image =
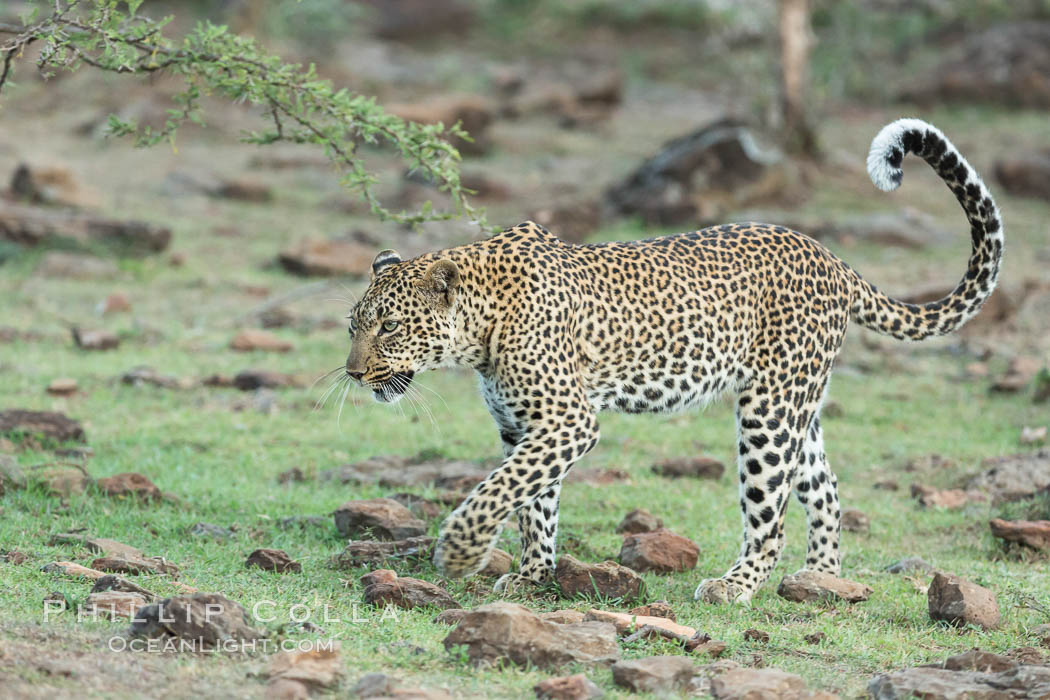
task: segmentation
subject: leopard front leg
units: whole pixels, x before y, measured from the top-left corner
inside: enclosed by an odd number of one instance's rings
[[[498,592],[512,592],[531,585],[541,584],[550,579],[554,571],[558,514],[558,504],[560,495],[561,483],[557,482],[546,491],[542,493],[532,502],[522,507],[518,512],[518,519],[522,542],[519,572],[506,574],[497,581],[494,590]]]

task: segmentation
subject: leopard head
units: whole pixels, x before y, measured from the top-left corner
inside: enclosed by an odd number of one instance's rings
[[[460,272],[454,261],[447,259],[419,259],[403,262],[396,251],[386,250],[379,253],[373,261],[371,283],[358,304],[353,307],[348,315],[352,345],[346,364],[346,374],[363,387],[370,388],[376,401],[393,403],[399,400],[407,390],[415,374],[451,362],[454,336],[454,312],[457,293],[460,287]]]

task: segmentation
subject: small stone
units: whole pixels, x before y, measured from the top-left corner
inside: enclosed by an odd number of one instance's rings
[[[471,611],[460,608],[449,608],[438,614],[432,621],[436,624],[443,624],[451,626],[458,625],[465,615]]]
[[[243,391],[254,391],[261,388],[270,389],[288,387],[297,387],[302,385],[302,381],[297,376],[273,371],[254,369],[248,369],[237,374],[232,380],[232,386]],[[214,380],[221,383],[225,378],[217,375]],[[209,385],[220,386],[225,386],[218,383]]]
[[[844,509],[841,514],[841,525],[842,529],[852,532],[868,532],[870,529],[870,520],[866,514],[856,509]]]
[[[130,312],[132,307],[128,297],[124,294],[119,292],[110,294],[103,301],[100,306],[101,313],[104,315],[113,313]]]
[[[171,638],[189,640],[201,649],[213,649],[227,641],[251,641],[261,637],[262,633],[251,626],[251,619],[242,605],[219,594],[211,593],[196,593],[189,595],[171,597],[139,609],[132,622],[130,632],[133,636],[151,638]]]
[[[616,685],[636,693],[649,693],[660,694],[684,690],[688,688],[693,679],[700,672],[692,659],[682,656],[654,656],[640,659],[619,661],[612,666],[613,680]]]
[[[150,591],[122,577],[112,574],[108,574],[96,580],[91,590],[91,593],[99,593],[109,591],[128,593],[134,593],[143,597],[146,601],[151,602],[158,597]]]
[[[955,509],[966,505],[970,500],[969,494],[961,489],[937,489],[932,487],[912,484],[912,497],[918,497],[920,504],[925,507],[936,507],[948,509]]]
[[[46,390],[48,394],[55,396],[69,396],[76,393],[79,387],[76,379],[70,378],[59,378],[52,381],[48,386]]]
[[[707,457],[696,457],[694,458],[675,458],[662,461],[652,466],[652,472],[665,477],[675,479],[679,478],[720,479],[726,470],[723,462]]]
[[[110,618],[133,618],[138,609],[144,606],[148,603],[147,599],[139,593],[115,591],[91,592],[87,597],[82,614],[93,617],[100,616]]]
[[[77,327],[72,327],[72,333],[75,344],[78,348],[86,350],[104,351],[114,349],[118,347],[120,343],[119,337],[107,330],[84,330]]]
[[[100,579],[106,575],[104,572],[85,567],[71,562],[60,561],[47,564],[40,570],[46,573],[55,573],[78,578],[85,578],[92,581]]]
[[[825,640],[827,635],[823,632],[817,632],[803,636],[805,640],[808,644],[815,645],[819,644]]]
[[[1009,542],[1017,542],[1031,548],[1042,550],[1050,550],[1050,520],[1028,521],[1021,520],[1017,521],[1008,521],[1000,519],[993,519],[989,523],[993,536]]]
[[[581,611],[570,609],[563,609],[554,611],[539,613],[541,619],[559,624],[571,624],[585,621],[586,615]],[[1046,634],[1050,637],[1050,631]]]
[[[1016,668],[1019,664],[1015,659],[976,649],[971,650],[948,658],[943,662],[943,668],[956,671],[974,671],[996,673]]]
[[[340,534],[345,537],[369,536],[382,540],[400,540],[420,536],[426,532],[426,523],[414,517],[407,508],[393,500],[384,498],[376,498],[371,500],[350,501],[342,505],[334,513],[336,526]]]
[[[274,656],[269,665],[267,672],[268,679],[272,682],[278,679],[298,682],[316,690],[336,686],[343,674],[342,666],[338,650],[325,648],[300,651],[285,651]]]
[[[920,557],[907,557],[886,567],[885,571],[892,574],[903,574],[915,572],[929,573],[933,571],[933,566]]]
[[[695,646],[692,650],[693,654],[698,655],[707,655],[716,658],[720,656],[725,652],[727,645],[724,641],[707,638]]]
[[[289,341],[267,331],[255,329],[243,329],[231,341],[229,347],[233,350],[242,352],[261,351],[286,353],[294,349],[294,345]]]
[[[676,622],[676,615],[668,602],[664,601],[655,601],[655,602],[633,608],[628,613],[634,615],[665,618]]]
[[[936,572],[928,590],[928,606],[931,619],[957,625],[974,624],[987,629],[995,629],[1000,623],[1000,611],[994,592],[955,575]]]
[[[54,495],[66,498],[72,495],[84,493],[88,487],[93,483],[91,479],[82,469],[58,467],[34,473],[33,477],[41,483],[47,491]]]
[[[645,509],[635,509],[626,515],[616,528],[617,533],[633,534],[654,531],[663,527],[663,521]]]
[[[496,549],[491,552],[490,557],[485,567],[479,573],[480,575],[497,577],[510,573],[513,559],[510,554],[500,549]]]
[[[372,582],[364,589],[363,596],[364,603],[376,606],[393,605],[406,609],[429,606],[444,609],[461,608],[460,604],[451,597],[447,591],[431,583],[410,577],[399,577],[395,574],[391,580],[388,574],[394,573],[384,571],[382,578],[374,577],[379,571],[369,575]]]
[[[615,626],[600,622],[585,622],[561,625],[543,620],[524,607],[513,603],[499,602],[482,606],[468,613],[443,642],[447,650],[464,645],[468,656],[474,663],[508,661],[522,667],[533,666],[543,669],[553,670],[572,663],[591,663],[608,664],[620,658]]]
[[[624,538],[619,557],[621,563],[638,572],[648,572],[666,573],[687,571],[696,567],[700,548],[692,541],[667,529],[661,529],[651,532],[628,535]]]
[[[417,518],[424,520],[433,520],[439,518],[442,512],[442,507],[437,503],[414,494],[406,493],[398,493],[390,496],[390,500],[394,500],[408,508]]]
[[[2,553],[1,559],[8,564],[17,565],[24,564],[29,559],[28,555],[23,552],[16,550],[11,550]]]
[[[666,618],[637,615],[594,609],[590,609],[584,619],[606,622],[610,622],[615,625],[618,633],[622,634],[631,630],[648,626],[666,630],[673,633],[687,638],[692,637],[697,633],[696,629],[679,624]]]
[[[400,682],[396,679],[382,673],[369,673],[358,680],[351,692],[355,696],[359,698],[389,697],[393,697],[396,689]]]
[[[139,558],[111,557],[107,556],[94,559],[91,567],[99,571],[134,575],[143,574],[162,574],[175,575],[179,573],[179,568],[161,557]]]
[[[134,497],[144,501],[162,500],[163,495],[159,488],[148,478],[138,473],[123,473],[101,479],[96,482],[97,487],[105,494],[112,497]]]
[[[873,488],[878,490],[895,491],[899,490],[899,484],[894,480],[883,480],[874,483]]]
[[[278,474],[277,480],[279,484],[300,483],[306,481],[305,475],[302,469],[298,467],[292,467],[292,468]]]
[[[267,571],[272,571],[278,573],[301,573],[302,569],[301,563],[294,561],[284,550],[260,548],[251,553],[245,563],[246,568],[257,567]]]
[[[840,578],[822,572],[804,570],[784,577],[778,587],[777,594],[786,599],[795,602],[812,602],[829,599],[836,599],[851,603],[867,600],[873,592],[871,588],[863,584]]]
[[[775,668],[736,668],[716,676],[711,681],[711,694],[718,700],[748,700],[790,698],[814,697],[806,691],[806,684],[799,675],[787,673]]]
[[[398,578],[396,572],[390,569],[378,569],[361,576],[360,581],[363,588],[379,583],[394,583]]]
[[[1047,441],[1048,430],[1047,426],[1032,427],[1024,426],[1021,432],[1019,440],[1021,445],[1040,445]]]
[[[365,541],[350,541],[344,551],[334,558],[334,564],[339,568],[352,568],[363,565],[373,565],[380,564],[388,560],[416,557],[423,559],[429,559],[436,539],[432,537],[415,537],[402,540],[390,542]]]
[[[226,540],[234,537],[234,532],[227,528],[203,522],[198,522],[188,529],[189,534],[196,537],[206,537],[218,540]]]
[[[47,543],[52,546],[73,545],[82,546],[92,553],[115,557],[121,557],[134,559],[144,557],[143,552],[137,548],[112,539],[95,537],[79,533],[62,533],[53,535]]]
[[[591,700],[603,697],[604,693],[597,685],[581,673],[570,676],[547,679],[532,686],[537,698],[541,700]]]
[[[770,635],[764,631],[756,629],[747,629],[743,634],[744,641],[750,641],[762,643],[768,643],[770,639]]]
[[[641,594],[643,582],[640,576],[631,569],[611,561],[593,565],[583,563],[568,555],[563,555],[558,561],[555,573],[555,579],[559,586],[562,596],[570,598],[580,596],[610,598],[627,600],[636,598]]]

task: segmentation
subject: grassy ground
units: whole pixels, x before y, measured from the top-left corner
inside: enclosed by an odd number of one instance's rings
[[[82,552],[46,544],[52,534],[82,528],[180,564],[181,582],[252,605],[272,600],[267,630],[292,639],[339,640],[348,686],[368,671],[380,670],[464,697],[523,697],[549,673],[522,669],[472,670],[440,645],[448,629],[432,622],[433,611],[406,612],[391,620],[361,605],[360,571],[339,571],[327,563],[344,546],[328,515],[345,500],[385,495],[384,489],[318,482],[278,484],[277,475],[295,466],[308,474],[374,455],[428,453],[478,461],[499,454],[497,435],[468,374],[449,372],[422,377],[436,422],[405,404],[402,411],[351,393],[344,409],[313,409],[325,386],[278,390],[273,413],[259,413],[252,395],[215,387],[171,390],[123,385],[118,376],[139,364],[185,378],[259,367],[316,376],[341,364],[348,348],[345,330],[277,331],[297,346],[289,355],[239,354],[226,345],[262,294],[279,295],[302,285],[271,264],[277,250],[298,237],[364,228],[386,246],[396,233],[322,205],[335,191],[335,178],[324,171],[252,172],[276,188],[275,202],[261,207],[168,192],[170,172],[244,173],[251,152],[232,144],[236,120],[187,135],[178,152],[142,152],[73,135],[70,127],[86,113],[110,108],[106,89],[81,90],[100,103],[59,115],[59,93],[26,83],[5,115],[19,128],[0,132],[0,155],[65,163],[99,191],[99,209],[112,215],[162,220],[174,227],[173,249],[187,256],[184,267],[169,267],[166,256],[118,260],[119,270],[111,280],[60,280],[36,273],[43,251],[0,250],[0,324],[42,335],[0,346],[0,408],[58,409],[84,421],[94,455],[87,466],[95,478],[133,470],[147,476],[179,502],[143,505],[88,493],[63,501],[39,489],[9,490],[0,499],[0,548],[28,553],[24,565],[0,564],[0,690],[45,696],[260,696],[265,657],[163,657],[111,653],[106,645],[127,623],[78,621],[72,612],[44,623],[42,598],[54,590],[82,602],[90,586],[39,571],[51,560],[91,561]],[[1028,629],[1048,619],[1012,603],[1022,594],[1050,598],[1046,563],[1003,556],[985,526],[993,506],[978,503],[957,511],[921,510],[907,494],[911,482],[952,485],[987,457],[1017,452],[1020,426],[1047,424],[1046,410],[1024,397],[988,394],[986,380],[965,379],[975,349],[990,348],[993,374],[1018,352],[1047,352],[1046,319],[1020,319],[1016,328],[972,342],[903,346],[853,331],[829,395],[842,411],[824,422],[829,458],[839,477],[843,503],[872,517],[870,533],[844,533],[844,575],[872,586],[873,598],[858,605],[799,605],[775,596],[775,581],[802,566],[805,544],[802,508],[789,508],[787,550],[773,578],[748,607],[710,607],[691,600],[699,579],[720,575],[738,552],[740,525],[733,469],[719,482],[671,482],[652,475],[648,466],[664,457],[707,454],[733,464],[734,429],[730,406],[717,403],[701,415],[602,418],[602,441],[580,466],[626,469],[631,481],[600,487],[572,484],[563,493],[559,551],[593,562],[616,557],[621,543],[614,526],[631,508],[646,507],[701,546],[700,562],[691,573],[646,577],[650,598],[670,601],[681,621],[728,643],[726,658],[798,672],[814,686],[856,698],[874,673],[935,660],[977,646],[997,652],[1033,642]],[[842,109],[821,125],[832,165],[817,173],[802,213],[838,216],[910,206],[930,213],[959,240],[919,251],[841,244],[835,250],[888,292],[955,281],[969,246],[956,205],[940,183],[916,163],[894,200],[875,193],[861,168],[868,141],[880,125],[908,110]],[[647,102],[647,85],[633,84],[630,98],[611,123],[590,131],[559,132],[548,122],[497,124],[495,152],[472,164],[513,184],[519,197],[493,210],[492,219],[511,225],[539,204],[528,196],[550,177],[573,179],[584,194],[629,168],[669,136],[696,126],[697,112]],[[996,590],[1004,610],[1004,625],[996,631],[956,630],[929,621],[922,585],[929,581],[885,574],[884,566],[911,554]],[[923,114],[946,131],[981,171],[990,174],[994,157],[1047,141],[1050,127],[1042,114],[958,108]],[[1008,244],[1002,284],[1015,291],[1025,279],[1047,282],[1047,203],[1002,198]],[[399,572],[446,584],[465,608],[493,600],[491,580],[443,581],[427,563],[402,567]],[[289,305],[295,313],[339,321],[360,282]],[[303,574],[281,576],[243,568],[247,554],[257,547],[280,547],[303,564]],[[90,354],[73,348],[67,324],[110,328],[124,338],[117,351]],[[129,295],[132,313],[99,318],[95,306],[114,290]],[[186,534],[199,521],[238,529],[229,541],[202,540]],[[948,457],[956,466],[936,471],[905,471],[908,460],[935,453]],[[591,605],[538,594],[517,598],[537,611]],[[57,377],[76,377],[81,391],[69,398],[50,398],[43,389]],[[599,240],[657,233],[624,221],[597,233]],[[287,623],[293,607],[302,603],[322,632],[307,633]],[[623,650],[626,657],[682,652],[665,643],[649,641]],[[281,529],[282,517],[324,516],[323,527]],[[140,582],[161,596],[177,593],[169,578],[153,577]],[[588,673],[612,697],[621,697],[606,669]],[[50,451],[17,453],[25,467],[54,460]],[[770,632],[768,644],[743,640],[749,627]],[[900,491],[875,490],[874,482],[898,480]],[[516,534],[507,532],[503,547],[517,554]],[[827,635],[817,646],[802,639],[816,631]]]

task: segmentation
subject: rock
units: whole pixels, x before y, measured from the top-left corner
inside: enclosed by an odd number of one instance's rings
[[[41,568],[42,572],[60,574],[76,578],[83,578],[94,581],[100,579],[106,575],[105,573],[70,562],[59,561],[50,563]]]
[[[604,693],[598,686],[581,673],[565,677],[559,677],[547,679],[532,686],[537,698],[541,700],[590,700],[603,697]]]
[[[1000,393],[1016,393],[1024,390],[1040,371],[1042,364],[1038,358],[1024,355],[1019,355],[1012,359],[1005,373],[989,387],[989,391]]]
[[[663,527],[663,521],[645,509],[635,509],[627,514],[624,518],[618,525],[616,529],[617,533],[633,534],[657,530]]]
[[[12,565],[21,565],[28,561],[29,557],[26,553],[16,550],[12,550],[8,551],[0,550],[0,560]]]
[[[723,462],[707,457],[695,457],[693,458],[677,458],[665,460],[652,466],[652,472],[665,477],[675,479],[679,478],[720,479],[726,470]]]
[[[649,693],[660,694],[686,690],[700,671],[691,658],[682,656],[655,656],[645,658],[619,661],[612,666],[613,680],[616,685],[636,693]]]
[[[912,495],[918,497],[919,503],[925,507],[935,507],[949,509],[956,509],[964,506],[971,500],[967,492],[960,489],[938,489],[928,486],[913,484],[911,489]]]
[[[899,484],[894,480],[881,480],[883,481],[878,481],[873,484],[873,488],[877,490],[895,491],[899,491]]]
[[[627,471],[619,469],[585,468],[573,467],[566,478],[567,483],[582,483],[590,485],[599,486],[607,485],[617,483],[630,483],[630,475]]]
[[[238,603],[216,593],[196,593],[191,595],[177,596],[140,608],[132,622],[130,632],[133,636],[150,638],[190,640],[200,649],[214,649],[227,642],[251,641],[263,637],[262,633],[251,626],[251,620],[244,608]]]
[[[974,624],[987,629],[995,629],[1000,623],[1000,611],[994,592],[954,575],[936,572],[928,590],[928,606],[931,619],[957,625]]]
[[[384,498],[346,502],[335,511],[335,525],[341,535],[345,537],[365,536],[377,539],[392,541],[421,536],[426,532],[426,523],[414,517],[407,508],[393,500]]]
[[[809,644],[814,645],[819,644],[825,640],[827,636],[824,632],[816,632],[804,636],[804,640]]]
[[[402,41],[422,40],[427,41],[437,36],[450,34],[460,37],[471,28],[475,21],[477,10],[469,4],[454,0],[362,0],[375,11],[373,28],[373,32],[377,37]]]
[[[676,616],[670,605],[665,601],[656,601],[652,603],[630,609],[629,614],[634,615],[665,618],[675,622]]]
[[[392,542],[360,541],[350,541],[343,552],[336,556],[333,563],[337,568],[352,568],[364,565],[377,565],[391,559],[399,559],[415,557],[429,560],[436,539],[432,537],[415,537]]]
[[[452,700],[452,696],[440,690],[419,688],[403,687],[400,680],[381,673],[370,673],[362,677],[351,691],[354,697],[363,698],[376,698],[380,700]]]
[[[43,485],[49,493],[67,499],[70,495],[83,493],[93,482],[84,470],[71,467],[56,467],[37,472],[33,474],[34,479]]]
[[[762,643],[768,643],[770,639],[770,635],[764,631],[756,629],[747,629],[743,634],[744,641],[750,641]]]
[[[295,561],[283,550],[261,548],[253,551],[246,560],[245,566],[249,568],[254,566],[264,570],[279,573],[302,573],[302,564]]]
[[[436,624],[443,624],[451,626],[458,625],[465,615],[469,613],[469,610],[460,608],[449,608],[436,615],[433,621]]]
[[[72,173],[67,167],[55,165],[31,165],[21,162],[14,171],[8,193],[15,200],[26,203],[75,208],[98,206],[98,194],[78,184]]]
[[[218,540],[226,540],[234,537],[234,532],[227,528],[220,526],[202,522],[198,522],[191,526],[188,531],[190,535],[197,537],[206,537]]]
[[[176,389],[183,389],[190,388],[193,384],[192,380],[183,380],[170,376],[162,375],[153,368],[145,365],[135,367],[121,375],[121,382],[135,387],[147,384],[163,388]]]
[[[113,476],[100,479],[96,482],[96,486],[107,496],[122,498],[127,497],[133,497],[143,501],[155,501],[163,499],[163,494],[157,486],[148,478],[138,473],[122,473]]]
[[[1008,521],[1000,519],[993,519],[989,523],[993,536],[1009,542],[1017,542],[1029,547],[1041,550],[1050,550],[1050,520],[1030,521]]]
[[[379,607],[387,605],[393,605],[405,609],[412,609],[420,607],[436,607],[442,609],[461,608],[460,604],[451,597],[447,591],[432,583],[409,577],[398,577],[395,573],[391,580],[386,577],[377,580],[374,573],[362,578],[362,584],[366,585],[363,594],[364,603]],[[393,571],[383,573],[393,574]]]
[[[1050,198],[1050,151],[1044,150],[1031,153],[1022,153],[1010,158],[1000,159],[995,163],[994,172],[995,176],[1005,191],[1016,196],[1032,197],[1045,200]]]
[[[852,532],[868,532],[870,529],[870,520],[866,514],[856,509],[843,509],[841,513],[841,526],[844,530]]]
[[[77,380],[72,378],[58,378],[49,383],[46,389],[47,393],[54,396],[69,396],[76,393],[79,388]]]
[[[965,485],[968,490],[985,492],[991,496],[993,503],[999,503],[1027,498],[1044,489],[1050,487],[1050,449],[1044,448],[1037,451],[986,459],[981,462],[986,471],[971,479]]]
[[[1031,427],[1025,426],[1022,429],[1019,439],[1020,445],[1039,445],[1047,442],[1048,430],[1048,426]]]
[[[597,202],[588,200],[555,204],[530,212],[526,218],[548,229],[561,240],[568,243],[579,244],[584,242],[599,229],[602,223],[601,209]]]
[[[307,651],[284,651],[273,657],[266,672],[270,684],[277,680],[293,681],[314,689],[330,688],[336,685],[342,677],[343,673],[339,652],[335,649],[320,648]]]
[[[237,179],[222,182],[208,193],[213,197],[247,202],[260,203],[270,202],[273,198],[273,193],[270,187],[261,182],[245,179]]]
[[[892,574],[903,574],[915,572],[930,573],[933,571],[933,567],[923,559],[919,557],[908,557],[886,567],[885,571]]]
[[[972,650],[950,657],[943,662],[942,667],[949,670],[958,671],[975,671],[996,673],[1014,669],[1019,665],[1017,661],[1011,658],[976,649]]]
[[[620,216],[640,216],[646,223],[670,226],[690,221],[719,219],[732,208],[738,209],[770,197],[783,198],[790,193],[792,182],[782,155],[772,149],[760,148],[753,132],[741,122],[733,119],[722,119],[668,142],[624,179],[606,191],[606,201]]]
[[[555,578],[563,597],[572,598],[578,596],[609,598],[628,600],[636,598],[640,595],[644,584],[640,576],[631,569],[611,561],[593,565],[583,563],[568,555],[563,555],[558,561],[555,573]]]
[[[160,574],[177,575],[179,571],[178,567],[161,557],[142,558],[138,557],[125,557],[104,556],[95,559],[92,563],[92,568],[99,571],[136,575],[141,574]]]
[[[815,696],[807,690],[805,683],[801,677],[775,668],[736,668],[717,675],[711,681],[711,693],[716,700],[764,700],[768,699],[801,700]]]
[[[264,696],[265,700],[309,700],[310,696],[310,690],[308,686],[298,681],[278,678],[267,681]]]
[[[370,572],[362,576],[360,580],[362,587],[366,588],[377,583],[394,583],[398,578],[397,573],[390,569],[379,569]]]
[[[624,538],[619,557],[622,564],[638,572],[650,571],[664,573],[687,571],[695,567],[698,559],[699,547],[689,539],[665,529],[661,529],[656,531],[629,535]]]
[[[813,602],[821,600],[835,599],[853,603],[867,600],[873,592],[871,588],[863,584],[839,578],[823,572],[804,570],[785,576],[780,583],[777,590],[778,595],[793,602]]]
[[[411,103],[397,103],[385,105],[387,112],[406,120],[426,124],[442,124],[447,128],[459,122],[473,140],[466,141],[458,137],[448,138],[449,142],[463,154],[478,155],[488,151],[492,141],[486,132],[496,115],[496,105],[483,96],[462,94],[443,93],[436,96]]]
[[[547,670],[554,670],[571,663],[606,664],[616,661],[619,655],[615,626],[600,622],[584,622],[561,625],[543,620],[524,607],[513,603],[498,602],[481,606],[465,616],[460,623],[444,640],[444,647],[449,650],[464,645],[468,656],[475,663],[508,661],[522,667],[533,666]]]
[[[100,593],[109,591],[127,593],[134,593],[144,598],[146,602],[153,602],[158,597],[150,591],[122,577],[110,574],[107,574],[96,580],[91,590],[91,593]]]
[[[126,295],[118,292],[110,294],[98,305],[97,310],[103,315],[115,313],[130,312],[132,308],[130,301]]]
[[[306,238],[294,244],[280,253],[278,257],[279,264],[290,273],[307,276],[343,276],[365,277],[370,274],[372,261],[375,256],[374,247],[353,241]]]
[[[71,331],[75,345],[80,349],[102,351],[114,349],[118,347],[120,343],[120,339],[114,334],[107,330],[84,330],[74,326]]]
[[[93,592],[88,595],[81,614],[93,617],[101,616],[108,618],[133,618],[138,609],[146,605],[148,600],[139,593],[115,591]]]
[[[301,387],[305,383],[297,376],[273,371],[257,369],[249,369],[238,373],[232,380],[232,386],[243,391],[253,391],[263,388],[270,389],[288,387]]]
[[[0,239],[23,245],[34,246],[66,239],[82,245],[102,244],[118,249],[123,253],[134,255],[143,255],[162,251],[170,244],[171,230],[165,227],[136,221],[121,221],[80,213],[50,210],[44,208],[6,203],[0,211]]]
[[[486,566],[479,572],[480,575],[489,576],[501,576],[510,572],[513,560],[512,556],[508,553],[499,549],[494,549],[491,554]]]
[[[402,504],[407,508],[418,518],[424,520],[434,520],[441,516],[443,510],[440,504],[419,496],[408,493],[398,493],[390,496],[390,499]]]
[[[925,106],[947,102],[981,103],[1040,109],[1050,106],[1050,22],[1027,20],[1013,23],[999,23],[977,33],[964,33],[965,40],[953,49],[945,52],[946,58],[926,75],[913,77],[902,97],[906,101]]]
[[[111,557],[140,558],[144,556],[143,552],[137,548],[112,539],[95,537],[79,533],[63,533],[53,535],[47,543],[52,546],[68,545],[72,544],[81,546],[93,553]]]
[[[289,341],[267,331],[254,329],[245,329],[238,332],[231,341],[229,347],[233,350],[242,352],[259,351],[287,353],[294,349],[294,345]]]
[[[300,483],[306,481],[306,475],[300,467],[292,467],[291,469],[281,472],[277,477],[277,481],[279,484]]]
[[[17,442],[29,439],[41,439],[60,443],[71,442],[86,442],[85,434],[81,423],[61,413],[52,412],[17,410],[0,410],[0,434],[8,437]]]
[[[1050,696],[1050,667],[1041,664],[1042,654],[1031,655],[1023,649],[1017,650],[1024,660],[1029,658],[1037,663],[1020,662],[1016,659],[975,649],[952,657],[939,664],[901,670],[878,675],[869,682],[868,691],[873,700],[896,700],[900,698],[920,697],[932,700],[980,699],[985,700],[1003,700],[1033,698],[1044,698]]]
[[[570,624],[585,621],[586,615],[582,612],[577,610],[567,609],[553,611],[540,613],[541,619],[559,624]]]
[[[586,615],[585,620],[590,620],[613,623],[618,633],[622,634],[633,629],[639,629],[646,625],[666,630],[674,634],[686,637],[692,637],[697,633],[696,629],[682,625],[663,617],[658,617],[591,609]]]

